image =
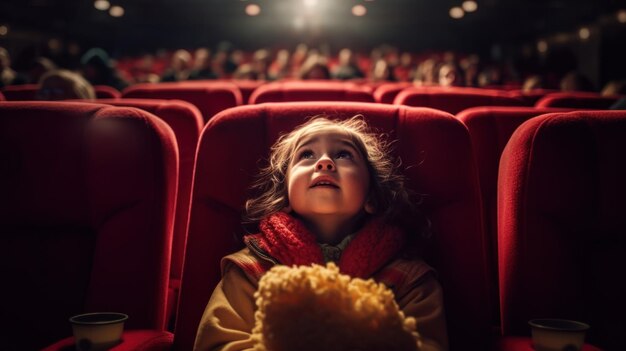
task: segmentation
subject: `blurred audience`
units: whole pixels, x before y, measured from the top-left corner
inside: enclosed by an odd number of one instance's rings
[[[614,80],[609,82],[608,82],[604,87],[601,92],[601,95],[606,96],[622,95],[626,95],[626,80]]]
[[[45,57],[37,57],[32,63],[29,69],[27,74],[29,83],[38,83],[43,75],[58,68],[57,67],[56,64],[51,60]]]
[[[351,50],[347,48],[343,48],[339,53],[337,66],[333,70],[332,74],[333,78],[343,80],[348,80],[353,79],[364,78],[364,74],[359,67],[357,62],[356,57]]]
[[[189,75],[189,80],[198,80],[217,79],[218,77],[212,69],[211,60],[211,53],[209,49],[203,47],[196,50],[194,56],[194,61],[192,69]]]
[[[591,92],[595,91],[593,84],[587,77],[580,73],[575,71],[571,71],[562,78],[560,82],[560,90],[564,92],[578,91],[585,92]]]
[[[331,74],[327,62],[326,58],[313,51],[302,65],[299,72],[298,77],[299,79],[308,80],[320,80],[331,79]]]
[[[170,63],[170,65],[163,73],[160,80],[163,82],[170,82],[183,81],[188,79],[190,75],[192,66],[192,59],[191,55],[188,51],[183,49],[178,49],[172,56]]]
[[[522,91],[525,92],[529,92],[533,90],[544,89],[544,83],[543,78],[539,75],[529,75],[524,81],[522,85]]]

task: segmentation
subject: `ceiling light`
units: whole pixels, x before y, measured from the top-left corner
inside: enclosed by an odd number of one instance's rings
[[[246,6],[245,11],[247,15],[252,16],[256,16],[260,14],[261,10],[260,6],[256,4],[250,4]]]
[[[110,7],[111,6],[108,0],[96,0],[94,3],[94,7],[99,10],[104,11],[108,10]]]
[[[112,6],[109,11],[109,14],[113,17],[121,17],[123,16],[125,11],[124,10],[121,6]]]
[[[590,36],[590,32],[589,28],[585,27],[583,27],[579,29],[578,34],[579,38],[583,40],[585,40],[589,38]]]
[[[462,8],[467,12],[473,12],[477,10],[478,6],[478,4],[473,0],[467,0],[462,3]]]
[[[626,23],[626,10],[619,10],[617,13],[617,18],[620,23]]]
[[[537,50],[541,53],[546,53],[548,49],[548,43],[544,40],[540,40],[537,44]]]
[[[464,10],[460,7],[454,7],[450,9],[449,13],[450,17],[451,17],[455,19],[459,19],[463,17],[464,15]]]
[[[352,7],[352,14],[355,16],[364,16],[367,12],[367,8],[364,6],[359,4]]]

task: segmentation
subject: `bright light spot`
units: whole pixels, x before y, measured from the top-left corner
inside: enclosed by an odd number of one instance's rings
[[[464,16],[464,12],[462,8],[460,7],[454,7],[450,9],[449,13],[450,17],[454,18],[455,19],[459,19],[463,17]]]
[[[4,36],[8,34],[8,27],[5,25],[1,25],[0,28],[0,36]]]
[[[252,16],[256,16],[260,14],[261,10],[260,6],[256,4],[250,4],[246,6],[245,11],[247,15]]]
[[[108,10],[110,7],[111,6],[108,0],[96,0],[94,3],[94,7],[99,10],[104,11]]]
[[[585,40],[589,38],[590,36],[590,31],[587,27],[583,27],[579,29],[578,34],[580,38],[580,39]]]
[[[478,4],[473,0],[467,0],[463,2],[462,5],[463,10],[464,10],[469,13],[469,12],[473,12],[477,10],[478,6]]]
[[[299,30],[303,29],[305,25],[305,21],[304,18],[300,17],[297,17],[293,19],[293,25],[295,28],[295,29]]]
[[[310,8],[313,7],[314,7],[318,4],[318,0],[304,0],[304,5]]]
[[[540,40],[537,44],[537,50],[541,53],[546,53],[548,49],[548,43],[544,40]]]
[[[364,16],[367,12],[367,10],[365,6],[359,4],[352,7],[352,14],[355,16]]]
[[[626,23],[626,10],[619,10],[617,13],[617,18],[620,23]]]
[[[122,17],[124,14],[124,9],[120,6],[112,6],[109,11],[109,14],[113,17]]]

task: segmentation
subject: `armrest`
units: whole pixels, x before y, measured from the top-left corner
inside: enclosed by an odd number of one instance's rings
[[[493,351],[536,351],[532,345],[532,341],[530,337],[505,336],[507,337],[499,337],[494,344]],[[590,344],[585,343],[583,346],[581,351],[601,351],[603,350]]]
[[[166,331],[144,330],[130,330],[128,331],[124,331],[122,337],[122,342],[116,346],[110,349],[110,351],[155,351],[170,350],[173,343],[173,334]],[[68,337],[57,342],[43,349],[42,351],[75,351],[75,342],[74,337]]]

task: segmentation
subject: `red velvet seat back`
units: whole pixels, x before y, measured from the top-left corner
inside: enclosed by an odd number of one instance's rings
[[[464,123],[468,128],[478,168],[480,186],[485,217],[485,229],[486,239],[489,244],[487,252],[489,257],[491,296],[494,302],[498,299],[497,274],[497,192],[498,170],[501,153],[509,139],[518,126],[529,119],[545,113],[563,111],[563,109],[538,109],[531,107],[475,107],[460,112],[456,117]],[[499,320],[499,315],[494,315],[494,321]]]
[[[242,96],[242,100],[243,104],[248,104],[251,96],[254,91],[259,87],[268,83],[266,81],[250,80],[232,80],[231,82],[237,86],[241,92]]]
[[[413,84],[409,82],[399,82],[395,83],[386,83],[382,84],[375,89],[373,94],[376,102],[389,104],[393,104],[394,100],[398,93],[404,89],[412,86]]]
[[[2,91],[7,101],[32,101],[37,100],[37,92],[39,88],[39,84],[25,84],[21,85],[11,85],[4,87]]]
[[[39,89],[39,84],[26,84],[22,85],[14,85],[5,87],[3,90],[6,94],[8,101],[32,101],[39,100],[37,93]],[[97,99],[106,98],[112,99],[121,97],[121,93],[113,87],[101,85],[97,85],[93,87]]]
[[[554,107],[585,109],[607,109],[618,100],[621,96],[603,96],[597,93],[579,92],[565,92],[561,93],[552,93],[545,96],[536,102],[535,106],[539,108]]]
[[[524,91],[520,89],[516,89],[511,91],[512,95],[520,98],[525,101],[525,105],[534,106],[540,99],[549,94],[558,92],[558,90],[548,89],[535,89],[528,91]]]
[[[97,99],[117,99],[121,98],[121,92],[114,88],[109,86],[103,85],[95,85],[94,88],[95,94]]]
[[[471,107],[486,106],[521,106],[525,105],[523,100],[506,91],[471,88],[463,88],[455,87],[445,88],[437,87],[433,88],[425,87],[410,87],[399,92],[394,101],[394,104],[413,106],[434,108],[454,114]]]
[[[345,101],[368,102],[374,102],[371,88],[353,83],[334,81],[286,81],[280,82],[269,83],[258,88],[252,93],[249,103],[256,104],[270,102],[316,101]]]
[[[203,310],[220,277],[219,261],[222,257],[240,248],[241,244],[234,240],[234,234],[241,231],[241,215],[248,188],[258,172],[258,168],[268,156],[270,147],[281,133],[288,132],[311,116],[325,114],[337,118],[346,118],[362,113],[370,125],[398,140],[395,151],[402,159],[411,188],[425,195],[423,210],[432,222],[433,238],[426,250],[426,260],[437,269],[444,291],[451,344],[460,348],[470,345],[480,348],[489,336],[489,303],[487,299],[486,272],[483,249],[481,211],[476,173],[467,129],[449,114],[435,110],[390,105],[347,102],[297,102],[250,105],[224,111],[210,121],[203,132],[199,145],[181,293],[175,336],[175,350],[187,350],[191,348]]]
[[[127,328],[163,329],[165,320],[165,310],[177,175],[177,155],[173,131],[163,122],[145,111],[96,104],[61,102],[5,102],[0,105],[0,262],[3,274],[0,330],[2,350],[26,350],[37,349],[72,334],[67,318],[78,313],[101,311],[115,311],[129,314]]]
[[[194,105],[201,111],[205,123],[217,113],[228,108],[238,106],[242,104],[242,98],[241,93],[237,87],[233,83],[216,81],[203,81],[201,82],[182,82],[147,84],[139,84],[128,87],[123,92],[121,97],[126,98],[159,99],[176,99],[186,101]]]
[[[579,112],[549,114],[532,119],[522,124],[512,136],[502,155],[499,173],[498,200],[500,284],[503,333],[507,335],[529,335],[528,320],[534,318],[562,318],[578,320],[591,324],[586,341],[609,350],[626,350],[626,339],[622,336],[626,323],[623,317],[626,310],[626,284],[624,280],[624,258],[626,254],[626,201],[626,161],[626,111]]]
[[[171,278],[175,280],[180,280],[186,238],[191,188],[197,143],[203,126],[202,114],[194,105],[184,101],[173,100],[139,99],[121,99],[117,100],[101,99],[98,103],[120,106],[136,107],[151,113],[165,121],[172,129],[176,137],[179,154],[179,179],[172,253]],[[179,281],[174,283],[178,285]]]

